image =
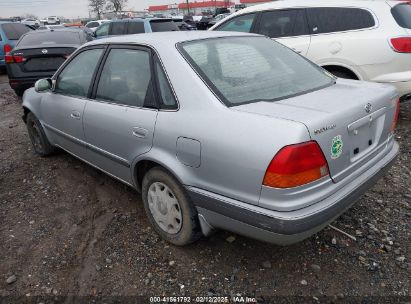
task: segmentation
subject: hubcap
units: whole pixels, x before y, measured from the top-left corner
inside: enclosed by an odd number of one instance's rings
[[[167,185],[160,182],[155,182],[151,184],[148,190],[148,203],[150,211],[155,221],[161,229],[170,234],[176,234],[180,231],[182,224],[182,215],[180,206],[174,194]]]
[[[33,145],[36,151],[42,151],[42,146],[40,138],[40,134],[37,126],[35,122],[31,122],[31,126],[29,129],[30,138],[31,138]]]

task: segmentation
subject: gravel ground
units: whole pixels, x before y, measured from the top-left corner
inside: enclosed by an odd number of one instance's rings
[[[229,296],[239,294],[265,299],[270,296],[304,296],[308,299],[348,300],[357,297],[369,297],[390,302],[395,298],[403,300],[411,295],[411,244],[410,240],[411,212],[411,102],[402,104],[396,136],[401,146],[401,154],[393,168],[347,212],[332,224],[356,237],[356,242],[329,228],[302,242],[288,247],[280,247],[253,240],[222,231],[187,247],[175,247],[162,241],[150,227],[139,195],[129,188],[63,152],[49,158],[40,158],[33,153],[26,129],[21,117],[21,102],[7,85],[5,76],[0,76],[0,295],[7,298],[39,296],[49,299],[61,296],[169,296],[173,295],[208,296]]]

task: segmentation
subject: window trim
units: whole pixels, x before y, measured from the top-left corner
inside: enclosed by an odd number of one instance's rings
[[[376,15],[373,11],[368,8],[364,7],[350,6],[334,6],[336,7],[328,6],[322,6],[320,7],[306,7],[306,13],[308,25],[309,32],[311,36],[326,35],[342,33],[346,33],[362,31],[375,29],[379,27],[379,21]],[[310,9],[316,9],[319,8],[340,8],[366,10],[372,17],[374,21],[374,26],[365,28],[340,31],[329,32],[325,33],[313,33],[312,30],[312,26],[308,11]]]
[[[93,83],[90,98],[91,101],[109,104],[124,107],[132,108],[137,109],[141,109],[154,111],[158,111],[160,107],[159,106],[159,101],[157,97],[157,90],[155,80],[153,83],[153,79],[151,79],[153,92],[155,101],[155,108],[153,108],[142,106],[142,107],[123,104],[106,100],[98,99],[96,97],[98,87],[101,77],[101,75],[108,57],[112,49],[122,49],[139,50],[144,51],[149,53],[150,69],[152,77],[153,78],[155,74],[153,74],[153,58],[152,49],[145,46],[125,44],[109,44],[100,64],[99,68],[97,70],[96,76]]]
[[[91,93],[95,82],[97,73],[101,65],[102,60],[104,57],[107,50],[108,44],[101,44],[99,45],[93,45],[88,47],[82,48],[78,50],[70,56],[56,72],[52,77],[52,86],[51,93],[53,94],[75,98],[90,100]],[[60,75],[64,70],[77,56],[86,51],[92,50],[95,49],[102,49],[102,53],[98,61],[95,69],[92,76],[88,90],[87,96],[81,96],[68,94],[64,94],[57,92],[55,92],[55,88],[57,84],[57,80]]]
[[[230,18],[224,22],[214,29],[212,30],[214,31],[218,31],[220,27],[221,27],[227,23],[230,22],[236,18],[242,17],[247,15],[251,15],[254,14],[255,16],[249,32],[247,33],[256,33],[257,20],[259,20],[259,17],[260,11],[254,11],[256,12],[251,12],[237,15]],[[245,34],[248,32],[244,32]]]
[[[273,38],[269,37],[271,39],[282,39],[291,38],[304,37],[308,37],[311,35],[310,32],[310,25],[309,25],[307,13],[305,8],[301,8],[295,7],[297,8],[287,8],[275,9],[263,10],[258,12],[257,21],[255,27],[255,33],[262,35],[259,33],[261,22],[262,16],[264,13],[278,11],[284,11],[301,10],[303,13],[304,17],[304,21],[307,31],[307,33],[302,35],[295,35],[289,36],[277,37]]]

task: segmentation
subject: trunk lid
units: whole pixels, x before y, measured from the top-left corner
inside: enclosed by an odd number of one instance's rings
[[[392,102],[397,98],[397,93],[393,87],[370,83],[348,80],[338,79],[336,84],[320,90],[275,102],[259,102],[233,107],[233,110],[249,112],[304,123],[312,139],[318,142],[328,162],[331,177],[335,183],[340,181],[372,158],[384,148],[391,133],[390,131],[395,111],[395,102]]]
[[[15,56],[20,56],[24,57],[24,61],[19,63],[18,64],[23,72],[36,72],[55,71],[58,69],[71,53],[72,53],[77,49],[74,47],[37,47],[39,48],[21,49],[17,49],[13,50],[12,55]]]

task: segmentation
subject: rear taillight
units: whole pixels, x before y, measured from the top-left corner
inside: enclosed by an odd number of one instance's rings
[[[320,147],[316,141],[310,141],[308,142],[286,146],[279,151],[274,157],[270,163],[266,171],[263,182],[263,185],[277,188],[291,188],[309,183],[329,175],[328,165],[324,155]]]
[[[398,119],[400,108],[400,101],[398,98],[395,102],[395,112],[394,117],[391,128],[391,132],[395,132],[393,131],[395,130]]]
[[[3,48],[3,49],[5,56],[5,63],[13,63],[13,59],[10,53],[12,51],[12,47],[8,44],[5,44]]]
[[[411,53],[411,37],[399,37],[395,38],[391,38],[390,40],[390,43],[394,51],[402,53]]]
[[[22,56],[13,56],[13,59],[15,63],[19,63],[27,61],[26,60],[26,58]]]

